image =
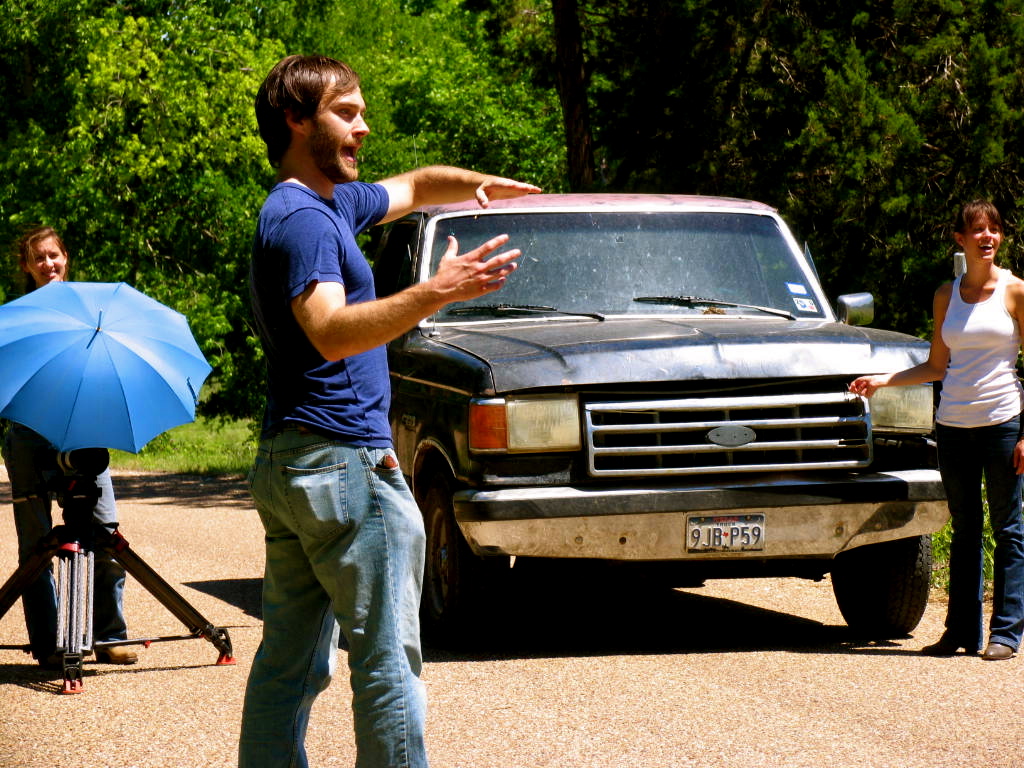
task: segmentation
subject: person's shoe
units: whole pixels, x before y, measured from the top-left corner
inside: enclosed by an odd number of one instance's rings
[[[63,659],[62,654],[54,652],[43,659],[37,660],[41,668],[48,670],[63,670]]]
[[[936,643],[926,646],[921,649],[920,653],[927,656],[938,657],[950,657],[956,655],[962,647],[966,653],[972,652],[972,649],[958,643],[956,639],[950,637],[947,632]],[[977,651],[976,647],[973,652]]]
[[[1014,657],[1015,651],[1012,647],[996,642],[990,642],[982,655],[983,660],[1006,660]]]
[[[138,658],[136,653],[122,646],[109,646],[95,651],[95,658],[98,663],[105,663],[123,665],[133,664],[137,662]]]

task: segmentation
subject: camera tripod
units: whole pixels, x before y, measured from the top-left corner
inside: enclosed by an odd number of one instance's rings
[[[216,665],[235,664],[228,629],[214,626],[134,552],[116,527],[112,530],[92,521],[92,511],[100,492],[95,483],[96,477],[107,467],[108,455],[106,449],[81,449],[57,457],[64,476],[59,477],[55,493],[63,512],[64,524],[56,526],[36,544],[35,549],[0,589],[0,619],[4,616],[17,600],[46,570],[56,557],[57,627],[56,652],[62,657],[63,679],[62,694],[83,692],[82,660],[90,652],[112,646],[139,644],[147,647],[154,642],[203,638],[212,643],[220,653]],[[191,634],[185,635],[93,643],[92,633],[95,551],[106,552],[186,626]]]

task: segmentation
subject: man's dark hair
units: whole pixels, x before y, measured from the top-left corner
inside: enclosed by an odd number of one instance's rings
[[[334,59],[318,55],[291,55],[278,62],[266,77],[256,96],[255,108],[260,134],[267,146],[268,161],[277,169],[290,143],[291,135],[286,119],[287,114],[297,121],[315,116],[325,95],[347,93],[359,87],[359,76],[347,65]]]

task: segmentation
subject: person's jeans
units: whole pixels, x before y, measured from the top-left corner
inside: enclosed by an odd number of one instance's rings
[[[46,439],[24,426],[13,423],[8,429],[3,443],[2,452],[10,481],[20,564],[34,552],[37,544],[52,529],[51,494],[47,482],[60,474],[56,461],[56,451]],[[94,561],[93,642],[105,642],[127,639],[127,632],[123,612],[124,568],[106,552],[96,551]],[[43,661],[55,651],[57,626],[57,600],[52,569],[48,569],[21,594],[32,656]],[[109,470],[104,470],[95,480],[100,496],[93,510],[92,521],[112,531],[117,528],[117,512]]]
[[[947,631],[961,645],[971,650],[981,649],[983,637],[982,614],[983,586],[983,510],[981,484],[984,475],[990,521],[995,540],[993,600],[988,639],[1018,649],[1024,627],[1024,524],[1021,519],[1022,483],[1012,464],[1013,449],[1018,439],[1020,421],[1018,417],[1002,424],[977,428],[959,428],[938,424],[936,430],[939,463],[952,520],[949,601],[946,623]]]
[[[425,688],[419,677],[422,665],[419,630],[419,609],[425,546],[424,523],[391,449],[356,447],[291,427],[262,441],[248,482],[266,533],[266,563],[263,590],[263,637],[253,661],[245,695],[238,761],[241,768],[307,767],[304,738],[313,701],[330,683],[336,663],[339,623],[347,641],[358,766],[365,768],[427,766],[424,738],[426,710]]]

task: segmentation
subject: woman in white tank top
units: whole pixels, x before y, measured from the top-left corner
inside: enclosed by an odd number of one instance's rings
[[[850,384],[850,391],[869,397],[880,387],[942,381],[936,428],[939,463],[952,520],[949,601],[944,633],[938,642],[921,649],[928,656],[952,656],[959,652],[978,653],[983,641],[983,508],[982,480],[984,476],[991,525],[995,539],[993,605],[989,625],[989,640],[982,657],[987,660],[1011,659],[1017,651],[1024,631],[1024,525],[1021,514],[1021,479],[1024,472],[1024,441],[1021,434],[1021,412],[1024,408],[1024,391],[1015,371],[1024,323],[1024,282],[994,263],[1003,235],[1002,218],[993,204],[978,199],[964,206],[956,221],[954,239],[966,255],[966,271],[953,282],[939,287],[933,299],[934,330],[928,361],[904,371],[860,377]]]

